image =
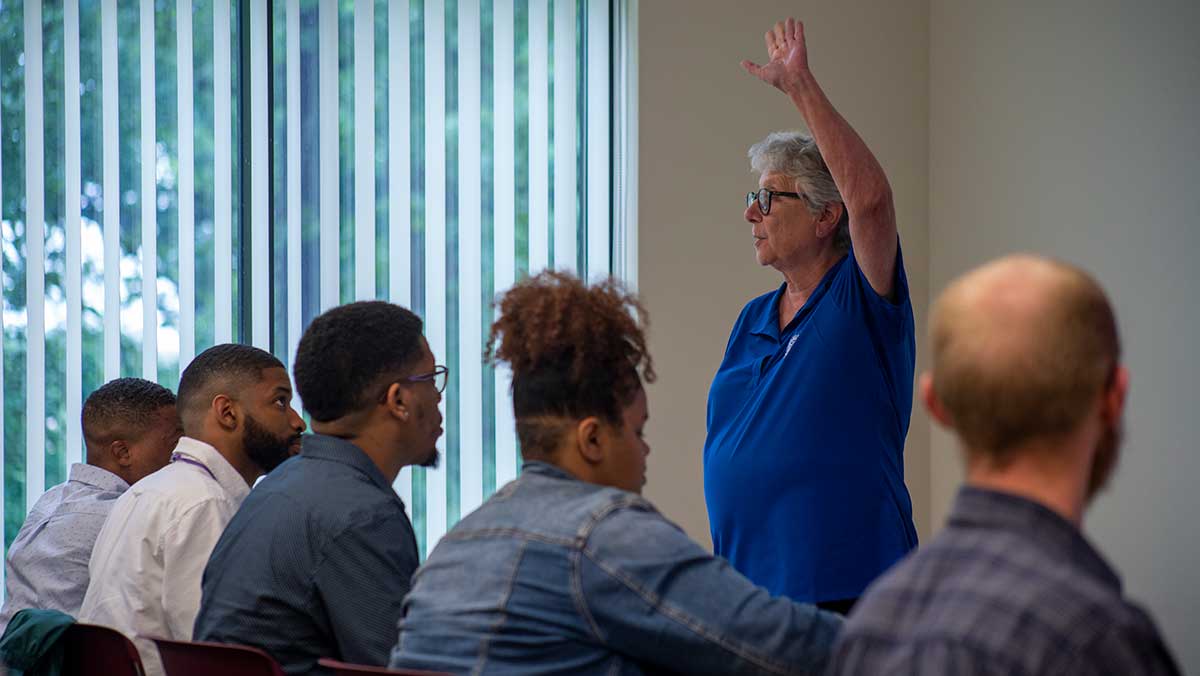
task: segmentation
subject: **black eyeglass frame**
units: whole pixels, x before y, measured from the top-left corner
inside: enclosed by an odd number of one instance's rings
[[[781,196],[807,200],[803,194],[785,191],[776,191],[765,188],[755,191],[751,191],[746,194],[746,206],[750,207],[752,203],[757,202],[761,214],[765,216],[770,213],[771,200],[773,196]]]
[[[427,382],[431,381],[438,393],[443,393],[448,383],[448,376],[449,368],[444,365],[435,365],[434,370],[428,373],[415,375],[397,379],[392,383],[401,384]],[[379,399],[380,403],[386,402],[387,393],[390,388],[390,383],[384,390]]]

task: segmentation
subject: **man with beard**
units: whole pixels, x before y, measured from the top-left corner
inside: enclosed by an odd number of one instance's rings
[[[288,458],[291,448],[298,445],[306,424],[290,406],[292,391],[287,372],[280,361],[263,350],[245,345],[221,344],[204,351],[191,362],[181,375],[176,403],[184,431],[166,467],[135,483],[117,500],[96,541],[89,564],[90,582],[78,617],[82,621],[111,626],[133,637],[137,635],[189,640],[200,601],[201,574],[217,540],[256,480]],[[148,675],[162,674],[162,667],[152,642],[136,639]]]
[[[954,281],[937,302],[931,322],[932,370],[920,379],[922,397],[933,418],[956,433],[965,454],[967,475],[942,533],[873,584],[853,612],[836,647],[830,674],[914,673],[925,674],[1178,674],[1178,669],[1149,615],[1124,597],[1118,575],[1080,532],[1084,510],[1106,483],[1115,466],[1130,375],[1121,364],[1116,318],[1102,289],[1085,272],[1063,263],[1030,256],[1013,256],[986,265]]]
[[[296,385],[315,433],[304,438],[302,451],[252,491],[220,539],[204,572],[202,604],[195,625],[196,640],[254,645],[270,653],[288,674],[320,673],[316,661],[323,656],[372,666],[386,664],[411,576],[419,562],[415,535],[404,505],[391,486],[403,466],[436,464],[442,417],[438,409],[448,370],[435,364],[418,317],[402,307],[378,300],[338,306],[314,319],[301,338],[293,366]]]

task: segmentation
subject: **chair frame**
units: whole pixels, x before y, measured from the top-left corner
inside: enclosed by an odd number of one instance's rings
[[[251,646],[202,641],[182,641],[150,636],[139,636],[139,638],[153,641],[157,648],[167,676],[174,676],[178,674],[211,674],[213,669],[220,669],[220,673],[226,676],[286,676],[279,664],[270,654],[259,648]],[[229,665],[219,663],[223,657],[241,661],[240,668],[232,671]],[[199,656],[204,663],[198,663],[193,656]]]
[[[145,676],[145,670],[136,647],[126,635],[117,630],[107,626],[77,622],[67,628],[61,640],[64,646],[63,676],[86,676],[95,673],[99,667],[109,676]],[[95,645],[108,643],[112,651],[107,656],[117,662],[107,661],[98,665],[95,660],[97,656]],[[113,671],[127,666],[124,671]],[[124,652],[124,660],[118,655]]]

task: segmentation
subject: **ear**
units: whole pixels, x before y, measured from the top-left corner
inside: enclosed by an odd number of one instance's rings
[[[384,404],[393,417],[405,422],[409,420],[413,412],[413,410],[408,399],[408,391],[397,382],[391,384],[388,388],[384,396]]]
[[[593,416],[582,419],[576,426],[577,444],[580,454],[586,462],[593,465],[601,463],[606,458],[605,445],[602,438],[603,432],[599,418]]]
[[[109,454],[119,467],[126,468],[132,466],[133,463],[132,452],[125,440],[115,440],[109,444],[108,449]]]
[[[951,417],[949,413],[938,397],[934,389],[933,384],[932,374],[928,372],[922,374],[919,385],[921,398],[930,414],[938,423],[948,428],[953,429],[953,425]]]
[[[219,394],[212,399],[211,408],[211,412],[217,423],[221,428],[228,432],[232,432],[236,430],[240,423],[241,412],[236,403],[232,398],[224,394]]]
[[[1112,379],[1103,396],[1102,407],[1102,415],[1110,422],[1120,420],[1123,414],[1126,402],[1130,381],[1129,371],[1122,365],[1118,364],[1114,370]]]
[[[833,235],[841,219],[845,209],[844,203],[839,202],[829,202],[823,209],[819,215],[816,223],[817,229],[817,234],[821,237],[827,237]]]

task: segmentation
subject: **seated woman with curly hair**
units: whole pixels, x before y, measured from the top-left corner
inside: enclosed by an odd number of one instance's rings
[[[510,364],[516,428],[525,462],[519,478],[505,486],[446,535],[414,577],[390,666],[478,674],[635,674],[664,671],[697,674],[820,673],[841,620],[810,605],[772,596],[695,543],[640,495],[645,479],[647,400],[642,383],[655,379],[644,336],[645,312],[614,280],[588,287],[567,274],[547,272],[520,283],[502,297],[487,348],[488,360]]]

